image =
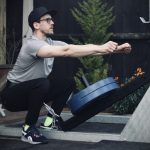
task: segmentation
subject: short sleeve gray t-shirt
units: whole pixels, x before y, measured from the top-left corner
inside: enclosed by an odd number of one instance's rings
[[[19,54],[15,64],[14,65],[13,69],[8,73],[7,79],[12,82],[15,83],[23,82],[26,81],[39,78],[46,78],[50,73],[52,69],[54,59],[53,57],[49,58],[41,58],[36,55],[39,49],[45,45],[47,45],[47,43],[51,45],[66,45],[66,43],[61,41],[56,41],[49,38],[48,37],[45,41],[39,39],[34,36],[31,36],[22,47]]]

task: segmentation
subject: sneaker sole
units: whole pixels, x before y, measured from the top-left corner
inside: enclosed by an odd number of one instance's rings
[[[23,136],[21,137],[21,141],[26,142],[32,144],[47,144],[48,142],[49,141],[41,142],[36,142],[29,140]]]
[[[55,128],[50,127],[52,128],[44,126],[40,126],[40,128],[49,130],[53,130]]]

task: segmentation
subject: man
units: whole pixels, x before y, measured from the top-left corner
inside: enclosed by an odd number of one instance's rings
[[[131,50],[131,46],[127,43],[120,45],[112,41],[110,41],[102,45],[95,45],[91,44],[83,45],[77,45],[67,44],[63,42],[59,41],[55,41],[47,37],[53,33],[54,23],[52,18],[55,13],[54,11],[49,11],[43,7],[39,7],[31,12],[28,18],[28,22],[33,32],[33,34],[22,47],[19,54],[15,64],[12,70],[8,73],[7,80],[7,85],[2,94],[3,104],[5,108],[11,111],[18,111],[27,110],[27,114],[25,120],[22,130],[22,140],[33,144],[46,143],[49,141],[39,132],[35,126],[36,122],[37,122],[40,111],[43,104],[49,102],[51,98],[55,98],[56,95],[52,93],[53,89],[52,85],[46,77],[51,73],[54,57],[81,57],[91,55],[101,55],[113,53],[129,53]],[[51,105],[57,115],[59,116],[64,106],[66,101],[67,101],[68,95],[66,95],[66,99],[57,101],[54,100],[54,104]],[[51,128],[54,121],[57,122],[57,120],[53,120],[52,116],[49,113],[42,127],[45,128]],[[70,89],[69,85],[63,92],[68,92],[66,91]],[[59,117],[56,119],[60,120]]]

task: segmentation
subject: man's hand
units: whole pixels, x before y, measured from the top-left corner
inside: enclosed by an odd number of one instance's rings
[[[118,44],[118,43],[112,41],[108,41],[108,42],[102,45],[101,46],[105,54],[106,53],[111,53],[115,52],[116,48],[117,50]],[[101,52],[102,52],[102,51],[101,50]]]
[[[131,52],[131,48],[132,49],[130,44],[129,43],[126,43],[119,45],[115,51],[113,52],[118,53],[126,53],[126,54]]]

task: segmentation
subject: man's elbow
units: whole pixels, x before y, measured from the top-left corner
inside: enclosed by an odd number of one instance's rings
[[[68,45],[64,47],[62,56],[65,57],[74,57],[74,54],[69,45]]]

